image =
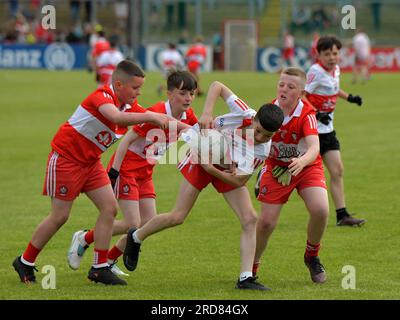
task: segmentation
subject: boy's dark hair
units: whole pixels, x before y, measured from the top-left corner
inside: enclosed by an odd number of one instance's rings
[[[125,59],[126,60],[122,60],[117,66],[116,69],[113,73],[112,77],[113,81],[118,80],[122,80],[120,81],[126,80],[133,77],[139,77],[144,78],[145,74],[141,67],[132,61]]]
[[[254,118],[254,120],[258,121],[264,129],[270,132],[276,132],[280,128],[282,124],[284,119],[284,115],[282,110],[277,105],[270,103],[268,103],[261,106]]]
[[[341,41],[334,36],[324,36],[320,38],[317,43],[317,49],[318,53],[321,53],[322,51],[329,50],[333,48],[333,46],[336,46],[339,50],[342,48],[342,44]]]
[[[167,79],[167,89],[168,91],[172,91],[174,89],[193,91],[197,89],[198,86],[197,81],[195,77],[192,73],[188,71],[184,71],[174,70],[169,73]]]

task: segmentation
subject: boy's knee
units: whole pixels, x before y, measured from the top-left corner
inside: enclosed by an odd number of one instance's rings
[[[174,212],[170,214],[168,218],[168,222],[170,226],[174,226],[178,225],[183,224],[184,220],[185,220],[185,216],[179,212]]]
[[[274,220],[261,216],[258,218],[257,225],[257,229],[263,231],[269,231],[274,229],[276,225],[276,223]]]

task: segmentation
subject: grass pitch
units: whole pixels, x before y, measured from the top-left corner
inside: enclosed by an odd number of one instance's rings
[[[131,273],[126,287],[107,287],[88,282],[86,278],[92,259],[92,250],[87,253],[79,270],[74,272],[67,267],[66,254],[73,232],[80,229],[93,227],[97,216],[97,210],[83,194],[74,204],[70,218],[44,249],[37,260],[38,270],[38,285],[26,286],[21,284],[11,265],[14,258],[23,252],[35,227],[49,212],[50,202],[41,193],[50,141],[60,125],[69,118],[77,106],[95,86],[92,75],[85,72],[1,71],[0,108],[1,113],[0,148],[0,253],[0,299],[135,299],[181,300],[214,299],[272,300],[277,299],[399,299],[398,245],[400,241],[398,226],[400,206],[400,174],[398,85],[400,74],[375,74],[367,85],[352,85],[348,74],[342,76],[341,88],[351,93],[363,95],[364,104],[361,108],[340,100],[335,115],[335,127],[342,146],[342,155],[345,166],[345,187],[348,210],[368,219],[363,228],[340,228],[335,226],[335,212],[332,204],[328,227],[322,243],[321,259],[327,269],[328,281],[325,285],[314,285],[302,260],[306,238],[307,212],[301,199],[294,193],[282,212],[279,224],[265,253],[259,275],[260,281],[273,288],[272,292],[244,292],[233,289],[239,270],[239,247],[240,225],[233,213],[221,196],[209,186],[200,196],[193,210],[183,225],[152,236],[142,246],[141,260],[137,270]],[[202,75],[202,86],[205,90],[213,80],[223,81],[254,108],[274,98],[277,75],[257,73],[212,73]],[[159,165],[155,170],[154,178],[158,199],[158,212],[166,212],[173,206],[179,185],[182,178],[174,165]],[[160,100],[156,93],[156,87],[163,79],[158,73],[149,73],[139,101],[146,107]],[[56,290],[43,290],[41,267],[52,264],[56,271]],[[345,290],[342,286],[343,277],[342,267],[352,265],[356,272],[356,288]],[[205,97],[199,97],[194,102],[195,111],[200,115]],[[215,110],[220,114],[226,110],[221,101]],[[111,149],[102,157],[105,165],[112,153]],[[248,184],[252,194],[255,177]],[[260,204],[253,198],[257,211]]]

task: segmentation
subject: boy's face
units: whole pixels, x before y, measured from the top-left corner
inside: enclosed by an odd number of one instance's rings
[[[134,76],[136,77],[132,77],[128,80],[123,81],[119,80],[118,79],[115,83],[115,88],[114,88],[117,96],[121,104],[132,104],[137,97],[141,94],[141,89],[145,81],[145,78]]]
[[[167,94],[172,110],[178,113],[181,113],[187,110],[191,105],[195,97],[195,91],[184,90],[176,88],[175,88],[171,91],[167,90]]]
[[[256,121],[253,121],[252,129],[254,130],[254,142],[257,144],[265,143],[269,141],[271,139],[275,132],[270,132],[263,128],[259,121],[255,120]]]
[[[318,53],[318,58],[321,63],[326,69],[330,70],[334,70],[334,69],[339,62],[340,52],[338,48],[337,48],[335,44],[331,49],[324,50]]]
[[[279,105],[283,108],[291,108],[296,106],[299,98],[301,98],[303,91],[303,87],[301,78],[294,76],[285,74],[281,74],[277,89],[277,98]]]

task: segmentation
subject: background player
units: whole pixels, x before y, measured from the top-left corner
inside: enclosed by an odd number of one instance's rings
[[[353,83],[357,82],[359,75],[361,78],[362,83],[366,83],[370,78],[370,74],[369,70],[371,65],[372,60],[371,53],[371,47],[370,40],[367,34],[363,32],[361,28],[358,28],[355,35],[352,40],[353,48],[354,48],[355,56],[353,71]]]
[[[195,75],[198,83],[198,94],[201,95],[202,93],[200,85],[200,74],[201,68],[204,64],[206,60],[207,56],[207,50],[203,42],[203,37],[197,36],[194,41],[195,43],[191,45],[185,55],[186,65],[187,65],[187,69]]]
[[[111,39],[109,43],[110,45],[109,49],[100,53],[96,60],[96,72],[99,84],[100,87],[106,85],[111,85],[112,81],[112,74],[116,68],[119,62],[121,62],[124,58],[123,54],[118,50],[117,42],[115,39]]]
[[[219,165],[191,163],[189,156],[180,163],[179,167],[184,177],[174,208],[171,212],[157,215],[137,231],[133,228],[128,231],[127,245],[124,254],[124,263],[128,270],[134,270],[137,266],[140,243],[150,235],[160,231],[183,223],[197,199],[200,193],[210,182],[218,192],[223,194],[224,198],[231,207],[239,219],[242,230],[240,245],[241,263],[240,274],[236,287],[240,289],[265,290],[270,290],[258,282],[252,275],[252,266],[255,248],[255,227],[257,218],[246,184],[253,172],[265,159],[269,152],[271,137],[280,126],[283,120],[283,113],[277,106],[270,104],[263,105],[258,112],[250,108],[227,87],[219,82],[215,82],[210,86],[207,96],[203,113],[199,123],[201,128],[208,129],[214,127],[223,134],[229,145],[234,146],[230,151],[230,159],[234,159],[235,172],[225,172],[226,167]],[[231,112],[213,119],[213,109],[218,97],[224,98]],[[247,135],[250,129],[253,139]]]
[[[181,53],[176,49],[176,45],[173,43],[169,43],[168,48],[162,51],[160,55],[161,62],[161,66],[164,79],[167,79],[169,74],[174,71],[177,70],[181,70],[185,67],[185,62],[183,57]],[[160,84],[160,85],[157,89],[158,94],[161,95],[163,91],[165,88],[163,84]]]
[[[272,137],[271,152],[261,171],[258,199],[261,203],[261,211],[257,223],[257,243],[253,269],[253,273],[256,274],[259,266],[261,257],[276,226],[283,206],[288,200],[293,190],[296,189],[306,206],[309,213],[309,221],[307,231],[307,242],[304,257],[304,262],[309,269],[312,281],[322,283],[326,281],[325,270],[318,257],[321,242],[327,223],[329,211],[329,205],[322,162],[319,153],[319,142],[315,112],[311,105],[301,99],[306,81],[306,74],[299,68],[286,68],[281,74],[277,89],[277,97],[274,102],[282,109],[285,116],[283,123],[277,134]]]
[[[155,125],[148,123],[135,126],[129,131],[119,145],[117,151],[112,157],[107,168],[119,206],[123,214],[123,220],[114,220],[113,235],[126,234],[127,230],[132,227],[139,227],[156,215],[156,196],[152,176],[157,159],[164,155],[171,143],[175,142],[179,133],[182,129],[189,128],[198,122],[191,106],[194,100],[197,83],[193,75],[187,71],[175,71],[169,75],[167,82],[167,94],[169,99],[165,102],[160,102],[149,108],[148,110],[170,116],[178,120],[178,132],[165,130],[159,135],[154,135]],[[78,269],[84,252],[93,241],[94,237],[94,229],[86,232],[81,230],[75,233],[68,254],[68,263],[72,269]],[[126,275],[116,266],[116,260],[124,251],[126,240],[126,235],[124,235],[108,253],[108,261],[116,275]]]
[[[317,45],[318,57],[318,62],[311,66],[307,74],[307,83],[305,89],[305,97],[313,106],[317,110],[318,130],[320,142],[320,153],[329,172],[330,176],[330,190],[335,206],[338,226],[360,226],[365,223],[365,219],[357,219],[351,216],[347,211],[345,201],[343,175],[344,170],[340,150],[340,143],[336,137],[336,133],[333,126],[334,112],[336,105],[337,97],[344,99],[351,103],[355,103],[360,107],[362,104],[362,97],[349,94],[342,90],[339,85],[340,73],[340,69],[338,65],[339,59],[339,52],[342,46],[341,42],[336,38],[332,36],[325,36],[320,38]]]
[[[126,285],[125,281],[119,278],[112,273],[107,262],[107,256],[114,218],[117,212],[117,206],[107,173],[101,163],[100,156],[105,151],[118,139],[115,133],[116,125],[125,126],[145,122],[151,122],[162,127],[168,127],[168,116],[145,111],[137,106],[135,114],[122,112],[127,105],[132,104],[139,94],[144,81],[144,73],[137,65],[124,59],[118,66],[113,75],[112,87],[106,86],[90,94],[81,104],[67,122],[62,125],[51,142],[52,149],[48,158],[43,194],[51,197],[51,212],[37,227],[26,249],[21,256],[15,258],[13,265],[23,283],[35,282],[34,268],[36,258],[49,240],[68,219],[74,201],[81,193],[85,193],[100,211],[95,227],[96,233],[94,240],[94,258],[93,265],[87,277],[92,281],[108,284]]]

